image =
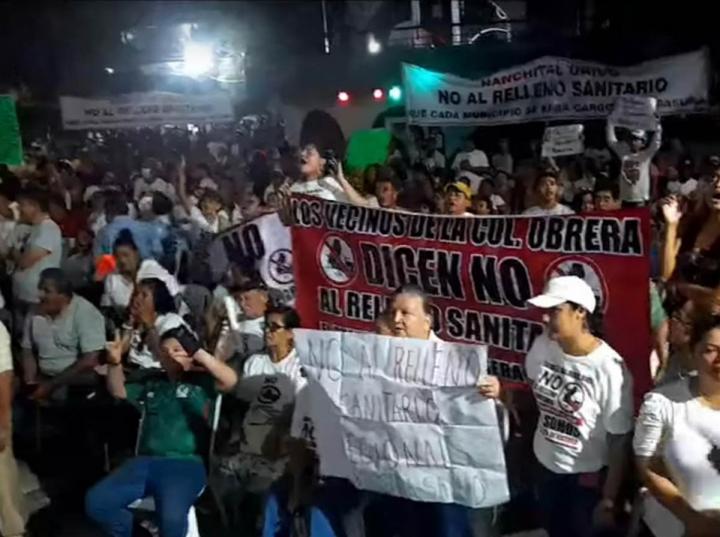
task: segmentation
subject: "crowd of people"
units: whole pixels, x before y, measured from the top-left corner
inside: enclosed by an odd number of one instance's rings
[[[275,211],[285,214],[292,193],[391,210],[480,218],[495,215],[547,216],[616,211],[647,205],[654,221],[650,288],[653,343],[648,359],[656,384],[639,409],[633,408],[632,379],[622,357],[605,342],[592,289],[578,276],[555,277],[529,305],[543,309],[547,331],[536,339],[524,363],[538,411],[532,459],[521,463],[536,466],[533,509],[536,522],[554,536],[620,535],[640,504],[666,510],[688,537],[720,536],[720,156],[689,154],[675,138],[663,143],[660,132],[625,131],[608,124],[608,146],[554,159],[542,157],[537,142],[520,159],[507,138],[492,141],[495,151],[481,151],[472,136],[455,155],[447,154],[440,137],[415,135],[408,144],[394,146],[385,162],[350,171],[320,147],[265,144],[239,151],[230,140],[194,139],[183,146],[182,156],[169,144],[149,151],[140,144],[119,160],[108,145],[65,155],[52,148],[28,154],[25,166],[0,171],[0,534],[6,537],[25,535],[26,515],[12,442],[31,428],[39,439],[44,433],[39,416],[53,408],[61,441],[73,446],[70,466],[84,469],[102,459],[85,496],[85,512],[110,537],[131,537],[135,518],[131,506],[147,497],[154,498],[155,521],[161,537],[185,537],[194,523],[196,503],[207,490],[224,524],[266,537],[351,535],[386,536],[470,537],[496,535],[502,525],[493,510],[417,502],[356,490],[348,481],[320,475],[305,380],[294,346],[293,332],[302,322],[292,305],[276,303],[253,266],[235,264],[219,276],[208,253],[215,236],[229,227]],[[434,340],[431,301],[419,287],[397,289],[377,323],[378,334]],[[496,377],[482,377],[478,393],[512,408],[513,396]],[[547,377],[558,373],[581,381],[582,403],[573,392],[559,397]],[[558,417],[571,420],[575,442],[562,443],[545,424]],[[92,408],[100,405],[116,425],[108,434]],[[643,531],[663,535],[649,517]]]

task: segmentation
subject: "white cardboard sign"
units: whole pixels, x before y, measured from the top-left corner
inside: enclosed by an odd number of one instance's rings
[[[575,124],[570,125],[547,127],[545,130],[541,152],[542,157],[554,157],[579,154],[584,152],[583,124]]]
[[[650,97],[643,97],[627,95],[619,98],[616,102],[612,113],[610,114],[609,119],[614,125],[633,130],[637,129],[647,131],[656,131],[658,123],[658,118],[656,114],[657,104],[657,99]]]
[[[381,336],[372,334],[307,330],[294,330],[297,353],[308,378],[310,406],[322,474],[347,478],[359,488],[419,501],[454,503],[476,508],[501,504],[509,500],[505,462],[495,403],[480,396],[476,387],[479,379],[487,373],[487,348],[481,346]]]

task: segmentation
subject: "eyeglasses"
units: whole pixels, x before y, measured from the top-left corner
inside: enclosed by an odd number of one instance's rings
[[[273,333],[286,328],[285,326],[276,324],[277,323],[271,323],[267,325],[266,325],[264,329],[265,331]]]

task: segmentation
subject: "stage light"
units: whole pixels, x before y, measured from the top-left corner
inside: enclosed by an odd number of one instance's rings
[[[350,98],[350,96],[348,92],[344,91],[340,91],[337,95],[337,98],[339,102],[345,104],[349,102]]]
[[[382,49],[382,45],[375,38],[373,34],[368,34],[367,49],[371,55],[375,55],[380,53]]]
[[[377,88],[375,89],[374,89],[372,94],[374,99],[377,101],[383,100],[384,96],[384,92],[381,88]]]
[[[105,67],[105,71],[106,73],[111,75],[114,74],[115,71],[114,68],[110,67]]]
[[[391,87],[388,93],[389,98],[394,101],[400,101],[402,97],[402,89],[398,86],[394,86],[392,87]]]
[[[185,75],[192,77],[197,77],[209,72],[213,68],[214,62],[214,54],[212,46],[206,44],[192,43],[187,43],[184,50],[183,61],[183,71]]]

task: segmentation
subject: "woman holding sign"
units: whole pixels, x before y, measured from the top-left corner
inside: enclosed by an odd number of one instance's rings
[[[616,500],[627,466],[627,450],[633,425],[632,378],[621,357],[598,336],[596,311],[597,301],[589,285],[577,276],[562,276],[550,280],[542,294],[528,301],[532,305],[545,310],[546,331],[536,339],[526,358],[527,375],[540,413],[534,437],[534,452],[540,464],[537,482],[537,499],[543,525],[551,537],[589,537],[613,526],[617,509]],[[497,378],[491,376],[478,390],[487,397],[499,397],[501,389]]]
[[[402,537],[473,537],[474,533],[471,524],[471,510],[459,504],[449,504],[424,502],[420,503],[401,498],[388,497],[387,511],[399,514],[394,521],[386,521],[386,526],[392,526],[392,522],[401,526],[397,528],[386,527],[389,536],[393,528]],[[396,291],[391,300],[387,314],[387,322],[392,335],[398,337],[431,340],[439,339],[433,331],[432,305],[428,297],[419,287],[408,285]]]

